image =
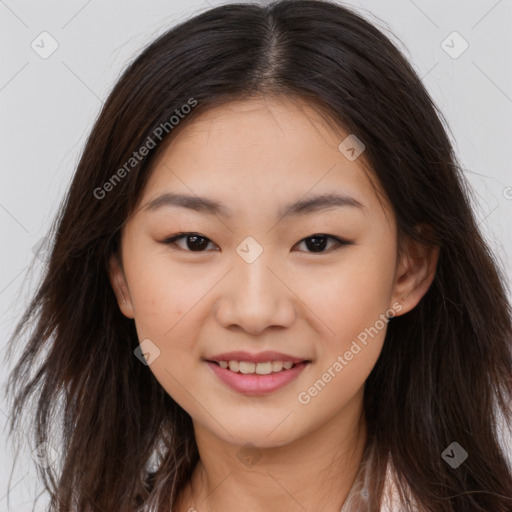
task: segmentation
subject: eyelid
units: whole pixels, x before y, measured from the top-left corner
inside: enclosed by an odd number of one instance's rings
[[[159,243],[166,245],[176,245],[175,241],[181,238],[185,238],[188,236],[197,236],[206,239],[210,243],[214,244],[214,242],[204,235],[194,232],[181,232],[166,238]],[[192,253],[196,252],[198,253],[205,252],[207,251],[192,251],[179,247],[178,251],[179,250]]]
[[[301,252],[305,252],[311,254],[326,254],[344,246],[353,245],[354,242],[336,236],[323,233],[314,233],[305,237],[296,243],[294,246],[302,243],[311,238],[318,237],[322,237],[336,241],[336,246],[326,251],[317,253],[309,251],[298,251]],[[214,242],[204,235],[194,232],[181,232],[166,238],[159,243],[166,245],[175,245],[176,240],[190,236],[197,236],[205,239],[214,244]],[[180,248],[178,249],[192,253],[203,253],[207,251],[192,251]]]
[[[332,240],[336,242],[335,246],[325,251],[318,253],[313,252],[309,251],[299,251],[301,252],[305,252],[309,254],[327,254],[344,246],[353,245],[354,242],[332,235],[321,233],[315,233],[305,237],[295,244],[296,245],[303,243],[308,239],[316,237],[320,237],[325,238]]]

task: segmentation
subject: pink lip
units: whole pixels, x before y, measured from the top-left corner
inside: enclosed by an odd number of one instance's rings
[[[259,395],[275,391],[283,387],[296,378],[304,369],[308,363],[306,362],[298,362],[292,368],[278,372],[265,375],[236,373],[228,369],[224,369],[217,364],[211,361],[206,361],[208,365],[222,382],[226,384],[236,391],[248,395]],[[244,358],[239,359],[233,358],[231,359],[249,361]],[[272,360],[284,360],[278,358]]]
[[[259,362],[278,361],[298,363],[305,361],[307,359],[294,357],[290,355],[272,351],[266,351],[255,354],[251,354],[244,351],[232,351],[234,352],[223,353],[215,356],[204,358],[208,361],[228,361],[232,360],[239,361],[244,361],[257,363]]]

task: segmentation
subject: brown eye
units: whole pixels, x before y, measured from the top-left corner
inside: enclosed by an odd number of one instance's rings
[[[188,251],[193,252],[204,252],[209,243],[213,243],[208,238],[196,233],[182,233],[175,236],[171,237],[161,242],[167,245],[177,245],[181,248]],[[176,243],[177,241],[185,238],[185,246],[183,247]]]
[[[209,244],[214,244],[206,237],[196,233],[180,233],[164,240],[162,243],[166,245],[172,245],[177,246],[182,249],[189,252],[205,252]],[[329,252],[329,249],[334,250],[345,245],[350,245],[353,243],[331,235],[319,234],[315,234],[305,238],[298,243],[305,243],[308,252],[315,253],[320,253]],[[176,243],[184,239],[184,244]],[[331,246],[326,250],[329,245],[330,240]]]
[[[305,238],[300,242],[305,244],[309,252],[317,253],[330,252],[325,250],[329,240],[334,241],[334,249],[339,248],[340,246],[353,244],[350,242],[330,235],[320,234],[314,234],[309,237]]]

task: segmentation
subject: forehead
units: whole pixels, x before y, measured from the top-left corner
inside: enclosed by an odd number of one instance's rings
[[[341,128],[327,121],[320,111],[305,101],[280,97],[272,99],[265,98],[231,102],[204,112],[170,139],[155,160],[141,202],[147,202],[163,192],[177,192],[211,198],[223,204],[230,205],[239,200],[239,206],[262,208],[287,204],[305,197],[329,193],[341,193],[364,203],[370,211],[378,204],[375,190],[365,170],[362,156],[351,161],[340,147],[350,135]]]

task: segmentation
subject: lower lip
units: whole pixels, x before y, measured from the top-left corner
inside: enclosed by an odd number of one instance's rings
[[[265,375],[236,373],[228,369],[224,369],[217,364],[206,360],[208,365],[219,378],[223,382],[236,391],[243,394],[258,395],[276,391],[280,389],[295,379],[304,369],[308,363],[304,362],[296,364],[291,369]]]

